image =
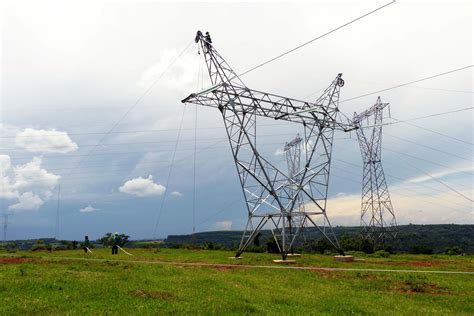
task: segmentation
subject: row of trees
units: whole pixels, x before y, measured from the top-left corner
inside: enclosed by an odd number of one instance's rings
[[[347,252],[362,252],[368,254],[374,254],[378,256],[384,257],[388,256],[394,252],[391,246],[387,245],[383,247],[376,247],[369,241],[363,238],[359,235],[343,235],[339,240],[341,247]],[[296,246],[294,252],[329,254],[335,253],[335,249],[326,239],[322,238],[315,240],[311,240],[305,241]],[[182,243],[165,244],[164,247],[193,249],[216,250],[236,250],[239,245],[226,246],[222,244],[208,241],[196,244]],[[253,244],[248,247],[246,251],[251,252],[258,252],[279,253],[279,248],[273,236],[268,237],[262,241],[262,236],[260,233],[255,239]],[[416,254],[433,254],[433,248],[423,245],[413,246],[409,253]],[[455,246],[446,248],[444,253],[450,255],[462,255],[465,251],[460,247]]]

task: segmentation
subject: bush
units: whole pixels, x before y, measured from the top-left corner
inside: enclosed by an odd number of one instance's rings
[[[316,241],[314,240],[304,242],[301,248],[303,252],[314,253],[318,253],[323,254],[326,250],[330,251],[334,251],[334,247],[324,238],[322,238]]]
[[[433,254],[433,248],[430,247],[425,245],[419,245],[417,246],[413,246],[411,251],[409,252],[412,254]]]
[[[464,250],[461,247],[455,246],[451,247],[446,248],[445,253],[445,254],[450,255],[462,255],[464,254]]]
[[[118,246],[123,247],[129,240],[130,236],[123,234],[118,234],[106,233],[103,237],[98,240],[103,246],[112,246],[115,242]]]
[[[280,251],[278,245],[273,236],[271,236],[267,239],[266,246],[266,251],[270,253],[279,253]]]
[[[209,242],[205,241],[202,246],[202,249],[205,250],[214,250],[215,248],[215,247],[213,242]]]
[[[374,251],[374,246],[372,242],[366,239],[359,235],[348,235],[346,234],[341,237],[340,242],[341,246],[344,250],[353,251],[361,251],[367,254],[373,253]]]
[[[46,245],[43,240],[39,239],[36,244],[31,247],[31,251],[51,251],[52,249],[51,245]]]
[[[250,245],[250,247],[249,245],[245,251],[248,252],[257,253],[261,253],[265,252],[265,248],[262,246]]]
[[[67,246],[63,245],[53,245],[52,247],[51,245],[51,250],[56,251],[65,250],[70,249]]]
[[[349,250],[351,251],[345,251],[345,255],[351,255],[355,257],[365,256],[366,254],[363,252],[359,251],[355,251]]]
[[[383,258],[387,258],[390,257],[390,253],[387,251],[383,250],[379,250],[377,251],[376,251],[372,254],[370,255],[373,257]]]

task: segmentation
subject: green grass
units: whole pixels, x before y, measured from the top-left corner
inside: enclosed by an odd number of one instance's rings
[[[401,273],[381,272],[284,270],[244,268],[199,267],[108,261],[81,261],[60,259],[60,257],[156,261],[223,263],[254,265],[274,265],[271,260],[278,257],[272,255],[247,253],[242,260],[229,260],[232,253],[224,251],[210,251],[163,249],[129,249],[136,256],[132,257],[122,254],[111,256],[108,249],[97,249],[92,255],[77,251],[3,253],[0,262],[5,262],[5,256],[24,257],[21,263],[0,263],[0,315],[89,314],[283,314],[287,315],[330,314],[437,315],[474,315],[474,275]],[[332,256],[316,255],[304,255],[297,259],[297,265],[333,267],[462,271],[474,271],[473,256],[460,257],[407,255],[396,255],[389,258],[377,258],[367,257],[365,262],[342,263],[333,261]],[[44,259],[55,256],[56,260]]]

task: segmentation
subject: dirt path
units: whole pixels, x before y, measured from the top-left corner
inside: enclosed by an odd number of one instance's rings
[[[243,268],[266,269],[306,270],[333,271],[348,271],[371,272],[381,272],[404,273],[420,273],[443,274],[463,274],[474,275],[474,271],[450,271],[428,270],[418,270],[396,269],[357,268],[345,268],[323,267],[276,265],[257,265],[235,264],[201,263],[203,262],[178,262],[156,261],[134,260],[101,259],[99,258],[85,258],[63,257],[48,257],[43,256],[39,257],[34,257],[42,260],[53,261],[67,260],[76,261],[107,262],[127,263],[148,264],[169,265],[182,266],[203,267],[226,268]],[[14,255],[9,257],[14,258]]]

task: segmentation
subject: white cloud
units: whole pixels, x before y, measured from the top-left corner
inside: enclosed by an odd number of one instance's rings
[[[11,167],[11,160],[9,156],[7,155],[0,155],[0,172],[2,172],[2,173]]]
[[[9,155],[0,155],[0,198],[9,199],[18,198],[18,193],[13,186],[12,179],[8,176],[8,172],[11,168],[11,161]]]
[[[95,208],[90,205],[87,206],[83,208],[79,209],[79,212],[83,213],[87,213],[94,212],[100,210],[97,208]]]
[[[31,162],[26,164],[14,167],[14,171],[15,181],[14,187],[19,190],[25,191],[32,190],[37,190],[43,195],[49,198],[50,194],[53,189],[58,183],[60,176],[50,173],[46,170],[41,168],[42,159],[38,157],[34,157]]]
[[[221,221],[214,223],[213,228],[215,230],[231,230],[232,225],[232,221],[230,220],[223,220],[225,221]]]
[[[38,152],[61,153],[67,153],[76,151],[78,148],[77,144],[72,141],[66,132],[61,132],[54,129],[50,130],[36,130],[31,128],[27,128],[16,134],[15,141],[15,145],[30,152]]]
[[[171,195],[178,197],[180,197],[184,195],[182,193],[177,191],[173,191],[172,193],[171,191]]]
[[[153,177],[151,175],[147,178],[140,177],[130,180],[126,181],[119,189],[120,192],[133,195],[140,197],[159,196],[163,194],[166,189],[164,186],[157,184],[153,181]]]
[[[10,210],[38,210],[44,203],[44,201],[37,195],[31,192],[25,192],[18,197],[18,203],[16,204],[11,205],[7,208]]]
[[[51,197],[52,192],[59,182],[60,176],[50,173],[41,167],[42,162],[40,158],[36,157],[26,164],[17,166],[12,166],[10,157],[7,155],[0,155],[0,197],[6,199],[18,199],[16,204],[10,205],[7,209],[16,210],[37,210]]]

